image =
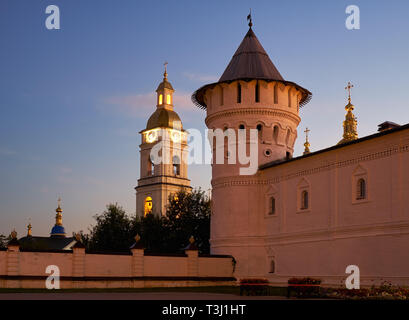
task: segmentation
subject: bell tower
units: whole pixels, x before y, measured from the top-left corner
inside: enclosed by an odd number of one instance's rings
[[[136,211],[137,215],[143,216],[150,213],[163,216],[166,212],[166,207],[169,195],[176,193],[181,190],[191,191],[190,182],[187,176],[187,139],[188,133],[184,130],[179,116],[173,109],[173,96],[174,90],[167,78],[167,63],[165,63],[165,68],[163,81],[159,85],[156,91],[157,95],[156,102],[157,103],[155,112],[150,116],[145,129],[140,132],[141,136],[140,153],[140,178],[135,188],[136,192]]]

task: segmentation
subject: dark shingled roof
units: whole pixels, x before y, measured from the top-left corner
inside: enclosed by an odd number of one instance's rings
[[[217,83],[213,83],[203,86],[193,93],[192,98],[192,102],[197,106],[205,110],[207,107],[204,101],[204,95],[206,90],[213,87],[218,84],[223,83],[229,83],[236,80],[250,81],[253,80],[278,81],[286,85],[292,85],[302,92],[302,96],[300,106],[304,105],[310,101],[312,94],[306,89],[293,82],[284,80],[284,79],[272,62],[251,28],[250,28],[239,46],[221,77]]]
[[[272,62],[257,38],[251,28],[250,28],[241,43],[223,74],[219,80],[219,82],[230,81],[247,78],[250,79],[259,79],[285,81],[284,79]]]
[[[46,251],[59,250],[70,250],[72,247],[66,247],[72,244],[73,246],[76,241],[74,237],[43,237],[31,236],[27,236],[20,239],[19,240],[20,245],[20,249],[24,251],[37,250],[41,251],[42,250]]]

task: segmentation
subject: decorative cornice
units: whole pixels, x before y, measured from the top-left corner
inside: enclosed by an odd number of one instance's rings
[[[237,115],[242,116],[249,115],[271,116],[285,118],[294,122],[297,127],[301,120],[301,118],[293,113],[283,110],[279,109],[261,108],[253,107],[255,108],[244,108],[230,109],[217,112],[210,115],[206,117],[205,122],[208,127],[210,122],[216,119],[221,118],[227,117],[228,118]]]
[[[363,238],[373,236],[385,236],[409,234],[409,221],[393,221],[395,222],[390,222],[374,224],[359,225],[336,227],[331,227],[307,231],[286,232],[265,236],[246,236],[211,239],[211,244],[213,248],[222,247],[241,247],[244,245],[250,247],[264,247],[266,251],[272,255],[276,246],[280,246],[284,244],[288,244],[334,240],[353,238]]]
[[[215,188],[237,186],[262,185],[267,185],[277,183],[298,177],[314,174],[321,172],[358,164],[362,162],[375,160],[392,156],[400,153],[409,152],[409,143],[408,145],[396,146],[376,152],[362,154],[353,158],[340,161],[333,161],[323,165],[301,170],[287,174],[267,179],[262,179],[259,171],[257,176],[247,177],[240,177],[234,176],[212,179],[212,187]],[[267,168],[260,172],[267,172],[271,169]],[[308,157],[304,159],[300,159],[299,161],[307,161]],[[284,165],[286,161],[281,164]]]
[[[381,236],[396,235],[409,234],[409,221],[396,221],[392,222],[387,222],[375,224],[357,225],[337,227],[331,227],[322,229],[307,231],[288,232],[286,233],[276,234],[265,237],[266,245],[270,245],[286,243],[299,243],[323,241],[351,238],[363,238],[373,236]]]

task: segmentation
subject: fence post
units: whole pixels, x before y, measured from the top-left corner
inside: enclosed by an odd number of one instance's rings
[[[11,234],[12,239],[8,242],[7,247],[7,256],[6,275],[8,276],[15,277],[19,276],[20,272],[20,244],[17,238],[17,233],[14,229]],[[11,288],[20,288],[20,282],[17,278],[15,279],[6,279],[6,287]]]
[[[134,287],[144,287],[144,282],[142,278],[144,275],[144,248],[140,240],[140,236],[136,234],[135,238],[135,242],[130,248],[132,255],[132,264],[131,269],[132,274],[131,275],[133,279],[132,281]]]
[[[72,286],[75,288],[81,288],[85,287],[83,281],[82,281],[85,275],[85,247],[83,243],[81,241],[80,234],[76,234],[76,241],[77,241],[73,247],[72,246],[73,254],[73,262],[72,275],[73,279],[72,282]]]
[[[193,236],[191,236],[189,240],[189,245],[185,248],[185,252],[187,255],[187,263],[188,277],[195,277],[195,278],[199,276],[199,266],[198,249],[196,245],[195,244],[195,240]]]

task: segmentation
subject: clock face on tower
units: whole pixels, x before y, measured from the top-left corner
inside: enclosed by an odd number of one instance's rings
[[[157,137],[157,132],[155,131],[151,131],[147,133],[146,136],[146,141],[149,143],[151,143],[155,141]]]

